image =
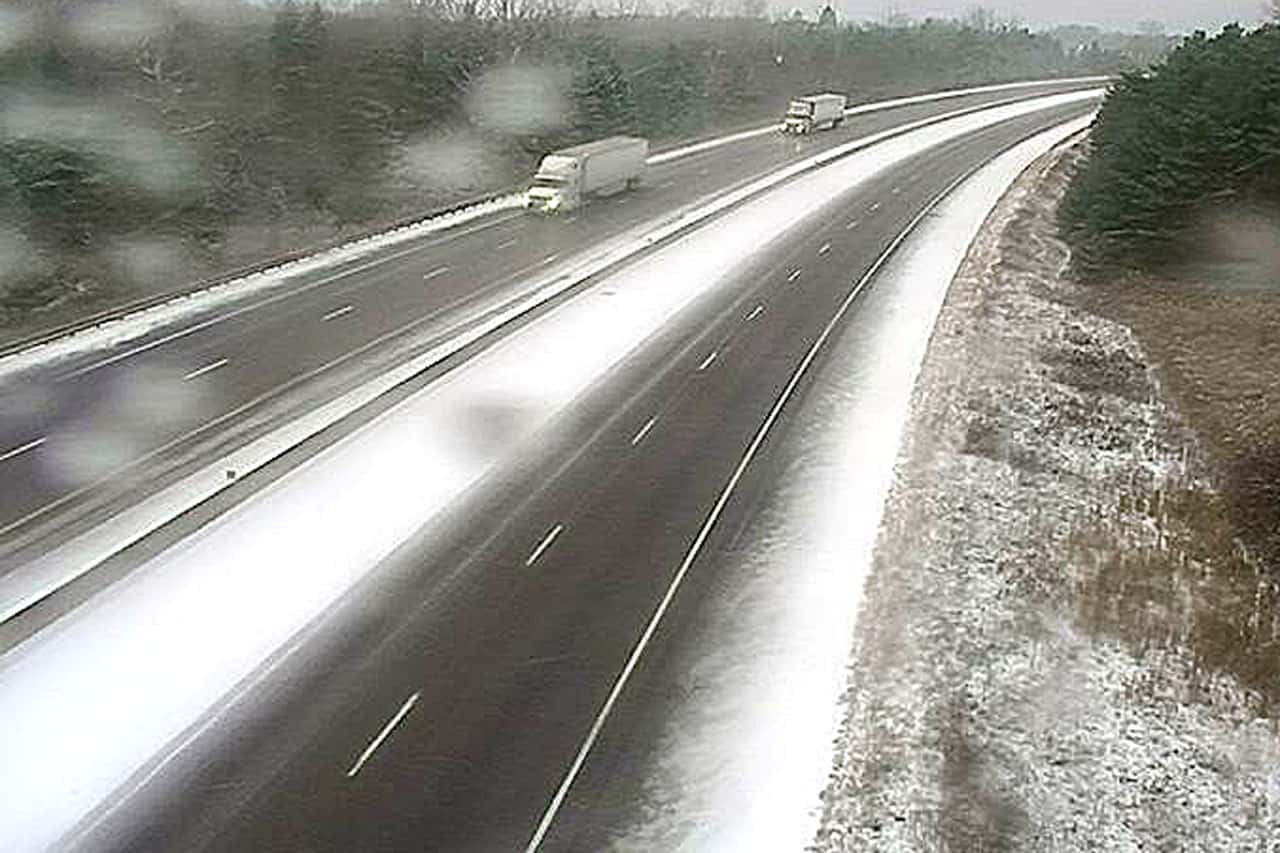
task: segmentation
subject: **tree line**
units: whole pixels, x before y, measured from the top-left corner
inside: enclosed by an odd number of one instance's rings
[[[933,20],[901,27],[839,25],[832,15],[816,20],[712,17],[689,9],[665,16],[579,14],[553,0],[390,0],[339,5],[153,0],[106,4],[80,0],[14,0],[0,26],[0,180],[0,248],[10,259],[0,277],[0,323],[60,299],[110,293],[166,275],[188,278],[289,247],[290,228],[357,229],[517,183],[550,148],[621,131],[661,139],[701,134],[778,115],[791,94],[830,88],[848,92],[855,101],[929,88],[1122,68],[1127,58],[1110,50],[1066,50],[1055,39],[1016,27]]]
[[[1201,215],[1222,204],[1258,204],[1280,207],[1280,22],[1248,32],[1234,25],[1212,39],[1200,32],[1183,42],[1166,60],[1147,71],[1125,74],[1107,98],[1092,132],[1089,156],[1072,181],[1059,213],[1063,230],[1074,247],[1081,270],[1093,275],[1118,268],[1158,269],[1195,251],[1190,237]]]

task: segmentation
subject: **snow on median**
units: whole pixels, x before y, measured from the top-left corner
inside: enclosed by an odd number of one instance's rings
[[[539,432],[552,418],[694,300],[730,283],[743,263],[738,246],[765,246],[850,189],[904,159],[994,123],[1085,98],[1048,98],[971,115],[884,142],[755,199],[605,280],[610,296],[588,289],[406,400],[143,566],[125,580],[6,655],[0,665],[1,756],[0,848],[23,849],[46,847],[212,708],[222,696],[401,543],[509,454],[536,452]],[[497,407],[511,413],[501,447],[470,442],[476,413]]]

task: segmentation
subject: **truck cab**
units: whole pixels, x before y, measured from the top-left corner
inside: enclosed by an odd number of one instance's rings
[[[793,99],[789,104],[784,120],[786,132],[801,134],[810,132],[813,128],[813,120],[814,106],[813,102],[807,99]]]
[[[526,197],[526,207],[545,213],[556,213],[572,211],[582,202],[579,180],[582,165],[577,158],[559,156],[553,154],[545,157],[540,164]]]

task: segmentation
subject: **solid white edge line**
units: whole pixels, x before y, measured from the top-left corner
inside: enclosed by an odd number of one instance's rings
[[[656,422],[656,416],[648,419],[641,429],[635,434],[631,440],[631,445],[636,446],[645,438]]]
[[[864,115],[903,107],[954,99],[962,97],[1054,85],[1081,85],[1108,82],[1115,78],[1105,75],[1037,80],[983,86],[971,88],[947,90],[856,105],[845,110],[845,117]],[[777,132],[782,128],[780,122],[692,144],[650,156],[646,161],[646,165],[658,165],[737,142]]]
[[[689,570],[696,559],[746,471],[776,421],[821,349],[859,294],[921,222],[958,186],[979,170],[975,169],[967,172],[932,199],[895,238],[851,290],[810,348],[770,410],[718,498],[678,568],[667,590],[615,682],[524,852],[536,853],[547,833],[611,712],[651,640]]]
[[[41,437],[14,448],[0,455],[0,462],[6,461],[36,448],[44,444],[48,438]]]
[[[357,775],[360,770],[378,748],[415,705],[420,696],[420,692],[414,692],[403,704],[397,713],[384,727],[378,735],[369,745],[347,772],[346,777],[351,778]]]
[[[554,528],[553,527],[526,560],[525,565],[530,567],[536,562],[558,537],[563,530],[563,524],[557,524]]]
[[[166,309],[197,297],[221,291],[226,292],[228,301],[241,297],[235,290],[247,280],[258,276],[284,274],[302,264],[315,261],[327,255],[335,255],[384,238],[406,234],[416,228],[428,231],[423,236],[485,217],[518,209],[523,206],[524,193],[516,192],[386,231],[365,236],[335,247],[289,261],[202,289],[177,295],[156,305],[108,318],[91,326],[40,342],[0,357],[0,371],[11,361],[59,342],[86,335],[146,313]],[[1114,77],[1100,76],[1025,81],[930,93],[865,104],[846,109],[846,116],[862,115],[916,104],[929,103],[968,96],[1054,85],[1078,85],[1109,82]],[[693,144],[651,156],[646,161],[646,165],[658,165],[736,142],[775,132],[782,125],[775,124]],[[504,220],[498,220],[480,227],[489,227]]]
[[[629,241],[620,249],[608,249],[586,258],[575,270],[536,287],[490,319],[365,385],[225,457],[139,506],[139,510],[155,515],[164,512],[164,520],[148,521],[147,528],[122,533],[108,549],[99,548],[87,558],[74,557],[75,563],[55,581],[39,580],[35,587],[12,600],[0,600],[0,624],[99,565],[102,561],[145,536],[155,529],[226,486],[225,478],[219,476],[217,487],[196,486],[198,501],[183,497],[184,507],[176,511],[148,509],[209,470],[230,467],[252,472],[317,432],[341,416],[327,414],[349,404],[349,398],[370,399],[469,345],[497,328],[539,306],[591,276],[668,237],[693,228],[709,218],[779,184],[793,176],[913,131],[1005,105],[966,109],[913,122],[852,140],[769,174],[690,211],[683,212],[646,235]],[[272,448],[243,464],[229,465],[231,459],[252,455],[256,448],[268,446]],[[96,534],[95,527],[58,549],[74,548],[76,542]],[[40,510],[0,530],[0,535],[44,511]],[[1098,96],[1095,90],[1075,94],[1083,100]],[[1066,94],[1028,99],[1027,103],[1062,97]],[[282,435],[289,435],[284,447],[278,447]]]
[[[219,369],[229,363],[229,358],[223,358],[188,373],[183,376],[183,381],[188,381]]]

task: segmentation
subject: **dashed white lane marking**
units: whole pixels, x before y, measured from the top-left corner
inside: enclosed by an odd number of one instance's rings
[[[46,437],[39,438],[0,454],[0,462],[5,461],[37,448],[45,443]]]
[[[548,533],[537,547],[526,560],[526,566],[532,566],[543,554],[550,546],[560,534],[563,530],[563,525],[558,524]]]
[[[802,270],[796,269],[791,272],[788,276],[787,281],[789,283],[793,283],[800,278],[802,274]]]
[[[954,182],[932,200],[898,235],[851,289],[799,364],[762,423],[719,496],[678,568],[666,592],[632,651],[551,800],[524,852],[537,853],[587,758],[682,584],[745,473],[777,420],[826,342],[835,331],[856,298],[915,229],[958,185],[968,178],[968,173]]]
[[[329,312],[323,316],[322,320],[327,322],[350,313],[354,310],[352,305],[347,305]]]
[[[397,713],[384,727],[378,735],[369,745],[359,757],[346,774],[348,778],[354,777],[393,730],[404,718],[417,702],[420,696],[420,692],[414,692],[403,704]]]
[[[516,244],[518,240],[513,238],[498,244],[495,248],[498,250],[506,249]]]
[[[651,417],[637,433],[633,437],[630,443],[634,446],[641,443],[656,423],[656,417]]]
[[[556,260],[560,255],[557,253],[547,256],[541,263],[544,265],[549,264]]]
[[[194,379],[221,368],[229,363],[229,359],[223,358],[188,373],[182,378],[187,381]]]
[[[856,219],[849,222],[845,227],[846,230],[853,230],[857,228],[861,221]]]
[[[868,212],[873,213],[878,210],[881,206],[881,202],[875,202],[868,207]]]
[[[423,275],[423,281],[427,281],[444,274],[450,271],[450,267],[444,266]]]
[[[749,315],[745,318],[747,322],[754,320],[764,312],[764,305],[757,305]]]
[[[819,256],[824,255],[830,251],[831,246],[828,242],[820,248],[818,252]],[[797,269],[797,274],[799,272]]]
[[[900,194],[901,190],[901,188],[897,186],[895,186],[892,190],[892,195],[896,195]]]
[[[712,351],[697,368],[698,373],[705,370],[718,358],[718,351]]]

